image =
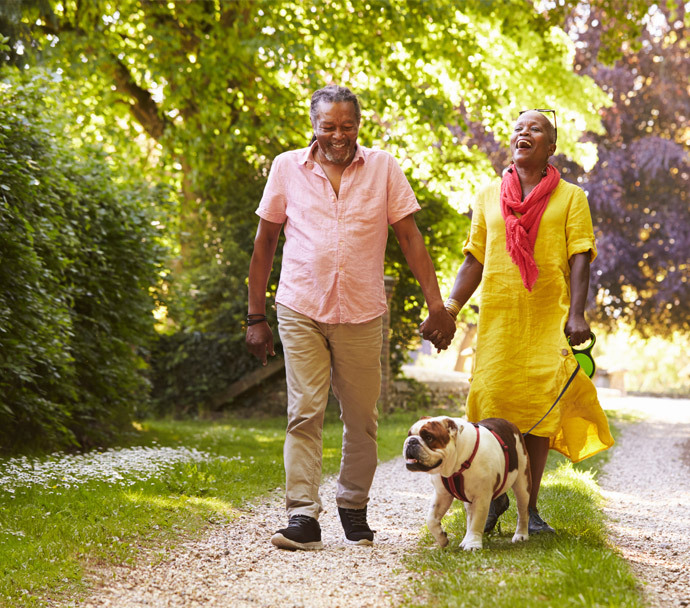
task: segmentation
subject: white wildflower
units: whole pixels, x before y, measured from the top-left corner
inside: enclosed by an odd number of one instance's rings
[[[55,453],[45,458],[30,459],[24,456],[0,462],[0,491],[14,494],[17,487],[39,486],[46,489],[67,488],[95,480],[103,481],[112,485],[128,485],[160,476],[180,463],[209,461],[218,458],[194,448],[180,447],[133,447],[107,450],[79,455]]]

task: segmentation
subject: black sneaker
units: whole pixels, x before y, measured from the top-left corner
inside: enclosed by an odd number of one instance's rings
[[[484,529],[484,533],[489,533],[493,531],[498,521],[498,519],[509,507],[509,499],[506,492],[495,499],[491,501],[487,518]],[[500,524],[499,526],[499,532],[500,530]]]
[[[530,506],[529,511],[529,535],[532,535],[542,533],[555,533],[555,530],[550,526],[540,517],[537,509]]]
[[[276,547],[291,550],[318,550],[324,548],[321,539],[321,531],[320,526],[317,520],[309,516],[303,515],[292,515],[289,520],[288,527],[279,530],[272,536],[271,541]]]
[[[374,533],[367,524],[367,508],[359,509],[349,509],[338,507],[338,511],[343,528],[345,532],[346,542],[350,544],[365,545],[373,545]]]

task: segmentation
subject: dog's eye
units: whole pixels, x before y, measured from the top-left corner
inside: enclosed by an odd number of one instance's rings
[[[432,437],[431,433],[425,431],[420,434],[421,438],[427,443],[431,441],[433,437]]]

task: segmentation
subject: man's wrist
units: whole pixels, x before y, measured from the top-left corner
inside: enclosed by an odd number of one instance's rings
[[[430,314],[435,314],[441,312],[444,308],[444,304],[443,302],[440,298],[436,303],[436,301],[432,303],[427,303],[428,308]]]
[[[247,326],[251,326],[262,323],[267,322],[267,316],[263,313],[249,313],[246,318]]]

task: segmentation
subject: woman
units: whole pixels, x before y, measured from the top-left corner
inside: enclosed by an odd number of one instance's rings
[[[568,342],[574,346],[590,340],[590,328],[583,315],[589,286],[589,264],[597,255],[588,203],[583,190],[560,179],[559,171],[547,161],[556,149],[557,130],[541,111],[531,110],[519,114],[510,142],[513,162],[501,180],[479,194],[474,206],[471,231],[463,249],[465,256],[446,307],[455,316],[481,283],[476,361],[467,404],[467,419],[474,422],[491,417],[507,418],[523,431],[530,460],[532,483],[529,507],[529,534],[555,531],[538,515],[537,499],[549,449],[556,449],[575,463],[613,445],[607,419],[598,401],[594,385],[577,364]],[[509,503],[505,493],[492,503],[485,531],[491,531]],[[422,323],[422,334],[441,349],[448,345],[438,333],[426,331]],[[558,398],[572,376],[572,380],[559,400]]]

